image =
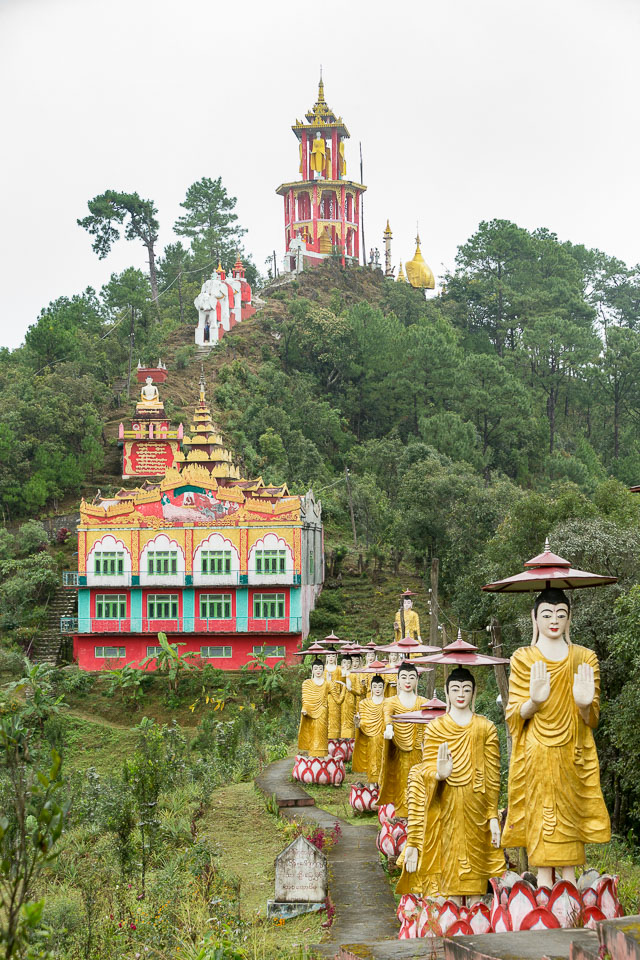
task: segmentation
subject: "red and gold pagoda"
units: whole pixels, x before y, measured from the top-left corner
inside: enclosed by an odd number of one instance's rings
[[[330,109],[325,99],[323,81],[320,77],[317,102],[306,114],[306,123],[298,121],[291,127],[299,142],[299,171],[302,180],[282,183],[276,191],[284,200],[285,250],[284,266],[286,271],[298,272],[306,266],[316,264],[332,255],[339,255],[343,263],[348,259],[358,262],[360,250],[361,211],[362,196],[367,187],[346,177],[345,141],[350,135],[343,120]]]

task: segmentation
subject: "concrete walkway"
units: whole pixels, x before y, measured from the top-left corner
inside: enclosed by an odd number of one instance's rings
[[[256,781],[258,788],[268,797],[275,796],[282,816],[319,826],[329,831],[338,823],[342,832],[339,842],[330,848],[327,855],[329,870],[329,894],[336,908],[333,924],[329,931],[331,939],[312,947],[318,956],[328,958],[366,958],[370,960],[391,960],[395,958],[443,957],[441,941],[398,941],[399,922],[396,916],[396,904],[376,847],[377,824],[350,825],[316,806],[300,784],[291,781],[292,757],[271,763]],[[289,801],[303,793],[308,801],[293,805]],[[332,788],[326,787],[328,797]]]

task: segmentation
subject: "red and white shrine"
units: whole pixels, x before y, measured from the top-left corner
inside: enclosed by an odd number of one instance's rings
[[[299,170],[302,180],[280,184],[276,191],[284,199],[285,253],[283,264],[284,272],[298,272],[306,266],[316,264],[332,255],[340,256],[343,263],[349,259],[359,262],[362,196],[366,189],[364,185],[346,178],[345,141],[350,135],[341,117],[336,116],[325,101],[323,80],[320,78],[317,103],[306,115],[306,123],[297,122],[291,127],[299,142]]]
[[[166,415],[156,384],[165,382],[167,375],[167,367],[159,359],[157,367],[143,367],[139,361],[136,373],[137,381],[142,384],[139,401],[136,405],[135,415],[131,418],[130,427],[126,430],[123,423],[119,423],[118,444],[123,454],[122,479],[162,476],[167,470],[177,466],[183,432],[183,425],[173,428],[170,420]]]
[[[246,278],[243,264],[238,257],[232,269],[231,276],[227,277],[226,273],[220,264],[211,277],[204,282],[200,293],[193,302],[198,312],[198,323],[195,333],[195,343],[202,346],[216,343],[231,329],[240,322],[249,318],[257,311],[252,304],[252,294],[251,287]]]

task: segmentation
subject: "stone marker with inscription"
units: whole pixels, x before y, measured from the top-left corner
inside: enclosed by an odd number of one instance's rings
[[[327,861],[325,855],[305,838],[299,835],[275,860],[275,898],[267,902],[267,914],[269,918],[281,918],[285,919],[308,912],[318,911],[324,908],[327,895]]]

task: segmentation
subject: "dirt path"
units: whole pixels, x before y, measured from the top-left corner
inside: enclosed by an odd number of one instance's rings
[[[271,764],[256,781],[258,788],[268,797],[275,797],[279,804],[281,816],[314,824],[329,830],[338,822],[343,836],[328,852],[329,878],[329,894],[336,908],[336,914],[330,931],[331,939],[313,947],[318,956],[329,958],[388,960],[395,958],[437,958],[442,956],[441,941],[425,940],[401,941],[397,939],[399,924],[396,915],[396,904],[375,844],[377,826],[366,824],[353,826],[328,813],[316,805],[309,805],[310,798],[299,784],[292,783],[290,776],[293,760],[289,757]],[[296,805],[288,805],[297,798]]]

